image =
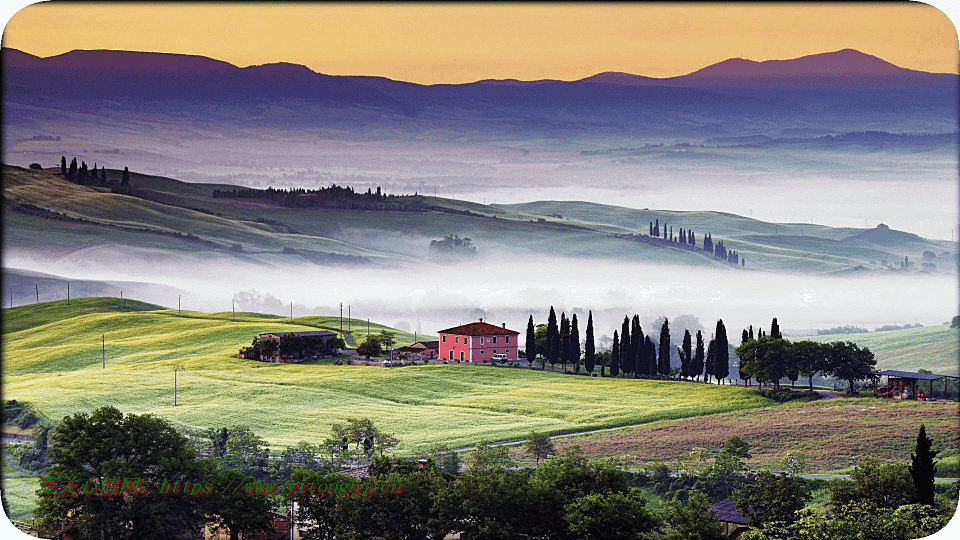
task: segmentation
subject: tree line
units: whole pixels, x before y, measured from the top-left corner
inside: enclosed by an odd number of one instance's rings
[[[531,314],[526,329],[525,354],[531,368],[561,365],[564,373],[571,364],[574,374],[584,373],[591,376],[599,368],[600,377],[645,378],[713,381],[723,385],[730,377],[731,348],[739,360],[737,375],[747,385],[753,380],[779,388],[780,381],[785,378],[795,384],[801,375],[807,377],[811,391],[813,377],[820,373],[848,382],[851,393],[857,381],[874,378],[876,361],[872,352],[851,342],[818,343],[809,341],[791,342],[782,338],[777,318],[773,318],[769,334],[760,329],[755,338],[753,326],[743,329],[740,346],[734,349],[730,346],[723,320],[719,319],[708,343],[699,329],[694,337],[685,328],[681,346],[675,348],[680,362],[679,368],[671,367],[671,338],[669,320],[664,318],[658,336],[644,335],[638,314],[624,317],[621,327],[613,332],[613,341],[610,350],[597,352],[592,312],[589,312],[582,352],[576,313],[569,320],[563,311],[558,323],[555,310],[551,305],[546,324],[535,325]]]
[[[86,185],[102,187],[108,187],[112,185],[116,185],[116,180],[108,181],[106,173],[105,166],[98,168],[96,162],[91,170],[82,160],[78,166],[76,156],[68,164],[65,156],[61,156],[60,169],[60,174],[70,181],[82,185]],[[125,167],[118,186],[125,187],[129,185],[129,169]]]
[[[430,210],[430,206],[413,202],[409,196],[385,194],[379,185],[375,191],[370,188],[365,192],[356,192],[352,186],[340,186],[333,184],[330,186],[312,190],[301,188],[278,189],[270,187],[266,189],[244,188],[229,190],[214,190],[211,195],[216,198],[230,198],[264,200],[283,206],[295,208],[330,208],[360,210],[387,210],[420,212]]]
[[[632,236],[635,240],[658,244],[658,245],[669,244],[688,249],[700,250],[711,255],[715,258],[729,263],[735,266],[745,267],[745,258],[741,257],[738,251],[729,249],[724,245],[723,240],[715,241],[709,232],[702,236],[702,247],[697,248],[697,237],[693,230],[680,228],[675,236],[673,226],[665,223],[661,226],[658,218],[649,222],[647,235],[638,234]]]

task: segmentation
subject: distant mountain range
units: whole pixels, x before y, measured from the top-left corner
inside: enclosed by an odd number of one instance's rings
[[[5,160],[19,164],[56,162],[66,149],[89,162],[116,163],[140,170],[164,171],[191,179],[198,163],[222,166],[247,160],[263,151],[265,141],[283,141],[284,166],[313,167],[316,144],[349,141],[373,149],[376,159],[408,159],[383,152],[381,142],[415,145],[421,154],[429,145],[464,145],[499,153],[504,148],[579,152],[658,144],[688,143],[770,148],[799,145],[826,151],[857,147],[867,151],[936,152],[955,155],[954,136],[939,140],[902,139],[878,141],[824,138],[853,133],[954,134],[958,132],[958,75],[908,70],[867,54],[849,49],[788,60],[756,61],[732,58],[683,76],[662,79],[622,73],[602,73],[576,81],[481,80],[472,83],[425,85],[372,76],[336,76],[319,73],[299,64],[281,63],[242,67],[204,56],[108,50],[77,50],[45,59],[6,47],[2,49]],[[478,168],[430,158],[437,172],[421,180],[442,185],[470,183]],[[36,144],[37,135],[62,137],[62,144]],[[236,142],[212,154],[208,143],[212,140]],[[377,169],[391,171],[401,162],[392,162]],[[338,166],[355,167],[346,156]],[[406,164],[411,171],[421,166],[417,160]]]

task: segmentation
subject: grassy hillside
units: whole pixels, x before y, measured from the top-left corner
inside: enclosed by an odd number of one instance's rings
[[[944,326],[915,328],[878,332],[813,336],[805,338],[820,342],[851,341],[862,347],[868,347],[875,355],[878,370],[888,369],[914,371],[923,368],[938,374],[953,375],[960,374],[958,363],[960,356],[960,329]]]
[[[862,239],[852,242],[843,239],[863,236],[864,229],[839,229],[816,225],[767,223],[727,213],[642,210],[590,203],[546,201],[513,205],[489,205],[418,195],[402,199],[431,211],[421,212],[375,211],[282,207],[260,199],[213,198],[211,191],[231,186],[200,186],[160,177],[132,174],[130,194],[117,194],[103,188],[77,186],[51,173],[4,166],[5,186],[4,238],[7,248],[21,251],[42,250],[47,256],[68,257],[99,253],[106,247],[120,246],[137,258],[161,258],[176,262],[207,261],[270,264],[307,261],[324,264],[422,265],[427,260],[429,241],[451,234],[472,238],[480,253],[539,254],[705,266],[726,266],[701,253],[623,240],[615,235],[646,233],[649,221],[657,220],[696,231],[699,244],[707,231],[746,258],[748,269],[811,272],[847,272],[859,267],[882,271],[881,261],[896,262],[906,255],[919,262],[922,250],[935,251],[940,271],[953,271],[955,245],[927,241],[871,243]]]
[[[906,255],[919,262],[923,251],[931,250],[938,255],[939,271],[955,271],[956,245],[948,242],[926,240],[908,234],[889,231],[877,235],[879,229],[835,228],[814,224],[792,223],[769,223],[729,213],[710,211],[680,211],[636,209],[578,201],[539,201],[527,203],[495,206],[506,210],[546,215],[561,215],[566,220],[593,225],[602,225],[647,234],[649,223],[656,220],[673,226],[675,234],[681,228],[694,230],[698,243],[702,246],[702,235],[709,232],[716,241],[722,239],[728,248],[737,250],[746,257],[748,266],[768,270],[814,272],[833,272],[849,270],[858,266],[877,270],[882,269],[881,262],[896,263]]]
[[[318,444],[327,437],[330,425],[352,416],[367,416],[401,439],[400,453],[407,454],[439,442],[454,446],[470,445],[484,439],[498,440],[520,438],[532,430],[559,433],[767,406],[771,402],[737,387],[575,377],[516,368],[446,365],[388,368],[318,364],[271,364],[235,358],[239,347],[248,344],[256,333],[314,328],[306,323],[330,328],[335,318],[308,318],[285,324],[282,318],[243,314],[232,320],[230,314],[190,313],[178,318],[174,309],[118,313],[108,302],[99,308],[74,301],[69,308],[62,302],[3,310],[10,329],[4,331],[4,398],[30,402],[52,419],[109,404],[126,412],[153,413],[179,424],[201,427],[248,424],[275,446],[284,447],[303,439]],[[107,369],[101,369],[100,333],[106,334]],[[178,373],[178,407],[173,406],[173,368],[184,368]],[[412,336],[398,332],[399,343],[410,343]]]

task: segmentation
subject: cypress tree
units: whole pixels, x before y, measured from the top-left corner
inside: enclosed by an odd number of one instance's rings
[[[693,246],[697,245],[696,244],[696,239],[693,230],[689,231],[689,241],[688,243]]]
[[[716,330],[716,346],[714,368],[714,374],[717,378],[719,382],[724,383],[729,374],[729,350],[727,334],[722,319],[718,319]]]
[[[575,365],[575,373],[579,373],[580,369],[580,362],[581,354],[579,333],[577,315],[574,313],[571,323],[571,344],[570,348],[571,352],[571,358]]]
[[[536,347],[535,328],[532,315],[530,315],[528,322],[526,333],[526,356],[530,365],[533,366],[536,358]]]
[[[712,338],[707,347],[707,352],[705,365],[704,380],[705,384],[710,382],[710,376],[714,374],[714,366],[716,351],[715,344],[716,340]]]
[[[745,344],[749,339],[747,329],[743,329],[741,339],[741,345]]]
[[[702,332],[698,330],[696,337],[696,346],[695,355],[691,366],[690,373],[691,377],[700,377],[703,373],[705,365],[704,340],[703,339]]]
[[[779,328],[778,322],[775,316],[772,321],[770,334],[769,334],[771,338],[776,339],[782,339],[782,335]]]
[[[125,167],[122,173],[120,186],[128,186],[129,184],[129,172],[128,167]]]
[[[655,222],[653,232],[654,230],[654,236],[659,237],[660,233],[659,232],[659,223],[658,218]]]
[[[669,375],[670,371],[670,337],[668,324],[668,320],[665,318],[661,329],[658,356],[658,372],[663,376]]]
[[[592,374],[595,366],[595,355],[594,332],[592,316],[592,310],[588,314],[588,320],[585,339],[584,361],[584,365],[587,372]]]
[[[644,373],[644,361],[646,358],[646,353],[644,345],[644,336],[640,322],[639,315],[635,314],[632,320],[631,337],[631,342],[633,350],[634,360],[634,369],[635,377]]]
[[[754,331],[752,325],[749,326],[748,336],[749,340],[753,340],[754,338]]]
[[[569,319],[566,318],[565,313],[561,313],[560,334],[560,348],[561,352],[560,355],[563,372],[566,372],[566,364],[571,360],[570,343],[570,324]]]
[[[102,168],[101,166],[101,180],[102,184],[106,185],[107,181],[105,169],[104,165]]]
[[[630,329],[630,319],[625,315],[620,334],[621,338],[620,356],[621,358],[620,366],[625,377],[635,371],[635,367],[634,363],[635,355],[633,351],[632,340]]]
[[[692,339],[689,330],[685,330],[682,346],[681,363],[681,375],[684,379],[690,376],[692,349]]]
[[[651,221],[649,225],[649,236],[653,236],[653,222]]]
[[[76,157],[74,157],[71,162],[68,172],[68,176],[71,181],[75,180],[77,173],[78,169]]]
[[[559,330],[555,313],[553,306],[551,306],[548,318],[547,335],[547,360],[553,365],[555,365],[560,356],[560,339]]]
[[[934,489],[936,466],[934,460],[939,452],[932,450],[932,440],[928,438],[925,432],[925,426],[921,424],[916,444],[916,453],[911,455],[911,464],[908,469],[913,480],[920,504],[932,506],[935,504],[934,495]]]
[[[618,332],[615,329],[613,340],[613,346],[610,358],[610,375],[616,378],[619,374],[620,346],[620,340]]]
[[[657,345],[648,334],[645,339],[646,351],[646,360],[648,373],[652,376],[657,375],[657,368],[658,364],[657,359]]]
[[[685,244],[686,240],[686,238],[682,226],[679,230],[679,234],[678,236],[680,245],[681,244]]]
[[[61,156],[61,173],[63,176],[67,176],[68,171],[65,156]]]

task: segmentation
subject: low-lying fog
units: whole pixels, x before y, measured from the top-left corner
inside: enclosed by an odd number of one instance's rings
[[[425,263],[416,269],[393,269],[322,267],[308,264],[287,267],[247,266],[217,262],[180,267],[152,264],[134,268],[126,265],[106,267],[100,262],[84,267],[64,262],[45,261],[7,253],[3,266],[52,273],[72,279],[141,281],[170,285],[192,293],[183,299],[183,309],[228,313],[234,300],[238,311],[253,311],[289,315],[291,301],[294,315],[338,315],[341,301],[355,319],[366,319],[426,334],[481,318],[524,333],[529,314],[537,324],[546,322],[549,307],[579,315],[581,338],[586,330],[586,311],[593,310],[598,339],[618,329],[624,315],[641,314],[645,333],[654,330],[649,322],[664,314],[671,320],[680,315],[694,315],[710,335],[718,317],[724,320],[729,333],[737,335],[748,325],[767,327],[774,316],[787,331],[804,332],[844,325],[872,328],[887,324],[920,323],[927,326],[943,324],[958,311],[957,276],[946,274],[900,274],[836,277],[768,273],[736,269],[710,269],[563,258],[480,257],[471,262],[443,266]],[[177,298],[138,297],[136,290],[124,295],[176,308]]]

